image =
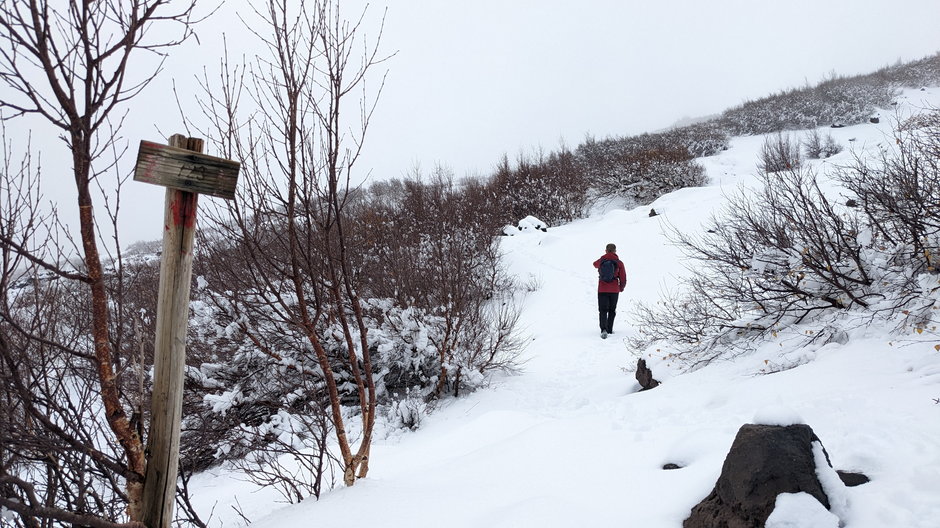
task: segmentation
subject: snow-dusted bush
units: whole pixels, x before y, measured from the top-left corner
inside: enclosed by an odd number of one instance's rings
[[[867,122],[871,114],[879,108],[887,108],[895,98],[899,88],[906,87],[916,88],[940,82],[940,53],[917,61],[890,66],[873,73],[848,77],[833,76],[817,85],[784,91],[755,101],[750,101],[724,112],[718,120],[722,128],[733,136],[764,134],[784,130],[808,129],[837,123],[852,124]]]
[[[325,410],[326,398],[315,405],[294,405],[289,409],[279,409],[257,424],[240,423],[232,430],[248,450],[242,457],[232,457],[232,466],[237,468],[251,481],[260,486],[272,487],[289,503],[298,503],[307,497],[319,497],[321,493],[335,487],[338,474],[342,474],[342,463],[328,450],[328,436],[331,431],[330,420]]]
[[[813,174],[796,169],[763,175],[764,189],[754,197],[742,194],[731,199],[724,212],[712,220],[703,236],[691,236],[675,231],[675,240],[698,264],[677,298],[668,300],[662,308],[641,307],[639,313],[642,331],[637,347],[665,338],[684,344],[689,359],[694,362],[710,355],[718,346],[760,337],[823,311],[870,305],[878,294],[875,288],[873,272],[862,257],[864,248],[851,233],[861,232],[860,218],[856,215],[846,214],[831,203],[821,191]]]
[[[838,123],[851,124],[866,122],[876,109],[888,107],[897,94],[897,85],[880,78],[853,77],[849,78],[834,78],[813,87],[789,90],[758,100],[745,103],[722,114],[720,121],[723,127],[732,135],[745,135],[764,134],[782,130],[806,129]]]
[[[906,309],[907,320],[921,328],[936,316],[934,300],[925,300],[925,293],[935,294],[939,288],[934,279],[940,274],[940,211],[937,206],[940,201],[940,109],[933,109],[900,123],[896,130],[893,144],[885,147],[878,158],[871,162],[857,157],[854,164],[838,172],[838,178],[846,189],[854,193],[866,220],[873,246],[881,260],[878,266],[902,269],[907,281],[897,287],[907,293],[893,303],[909,302],[919,307]]]
[[[940,53],[921,59],[886,67],[867,76],[884,78],[898,85],[912,87],[921,87],[936,84],[940,76]]]
[[[697,164],[684,146],[671,144],[667,137],[659,135],[585,142],[578,148],[577,153],[583,164],[587,180],[593,192],[599,197],[620,198],[639,205],[648,204],[660,196],[680,188],[703,185],[706,181],[704,168]]]
[[[812,159],[821,159],[830,157],[842,151],[843,147],[828,133],[824,135],[818,129],[814,128],[807,131],[801,141],[802,148],[807,158]]]
[[[362,361],[350,361],[350,350],[365,343],[378,406],[403,411],[413,404],[398,404],[402,398],[426,401],[471,391],[485,384],[491,370],[511,370],[521,343],[515,337],[517,311],[510,302],[514,289],[502,274],[490,213],[478,186],[456,184],[440,169],[428,183],[415,179],[388,182],[358,191],[347,203],[344,232],[350,280],[359,304],[336,302],[330,281],[323,279],[332,261],[316,243],[317,227],[304,223],[304,234],[290,246],[282,233],[283,215],[276,209],[241,218],[234,236],[225,223],[218,224],[218,232],[204,231],[196,261],[197,282],[191,326],[193,363],[188,375],[182,466],[191,472],[226,459],[238,462],[258,482],[277,486],[290,501],[318,492],[335,472],[324,440],[336,426],[329,413],[357,416],[363,406],[355,368],[366,369]],[[278,459],[289,452],[305,469],[295,483]],[[321,355],[327,359],[341,409],[334,409]],[[411,428],[421,416],[415,414],[394,422]],[[364,434],[345,419],[348,437]],[[361,319],[362,327],[346,323]],[[294,269],[303,271],[297,281]]]
[[[748,349],[758,342],[798,324],[824,320],[831,332],[806,336],[807,340],[838,339],[844,334],[840,327],[875,318],[919,331],[936,325],[940,316],[940,286],[937,259],[940,254],[940,209],[940,113],[935,111],[926,116],[904,123],[899,130],[895,149],[885,151],[880,159],[872,162],[861,159],[838,175],[845,188],[856,194],[860,208],[845,207],[822,190],[812,171],[794,168],[763,176],[763,190],[753,196],[742,194],[731,199],[724,212],[712,220],[703,236],[692,236],[674,231],[674,238],[694,261],[693,272],[679,291],[657,306],[640,306],[637,312],[641,334],[632,344],[641,350],[660,340],[671,343],[677,351],[676,358],[693,365],[712,360],[720,354]]]
[[[703,157],[715,155],[728,148],[729,138],[727,133],[715,119],[703,122],[676,128],[656,134],[646,134],[639,136],[643,142],[653,146],[665,146],[675,149],[685,149],[691,157]]]
[[[540,152],[531,157],[521,154],[513,165],[505,155],[499,163],[487,186],[491,199],[504,216],[504,222],[532,215],[553,224],[567,222],[582,217],[586,210],[588,203],[586,191],[589,183],[585,181],[585,172],[580,158],[563,146],[559,151],[546,154]]]
[[[435,310],[420,309],[413,307],[404,308],[387,299],[370,301],[371,311],[382,311],[369,335],[370,346],[376,349],[377,384],[383,400],[395,400],[400,394],[432,400],[449,393],[456,395],[474,390],[484,385],[490,371],[514,369],[516,356],[522,345],[516,336],[517,309],[507,301],[485,301],[464,305],[462,313],[457,313],[453,307],[442,306]]]
[[[505,155],[499,163],[495,172],[485,185],[485,193],[501,214],[502,225],[520,218],[533,215],[552,224],[566,222],[582,217],[590,204],[589,200],[599,197],[619,197],[635,203],[649,203],[662,195],[678,188],[701,185],[705,182],[704,170],[692,160],[696,157],[712,155],[728,147],[728,136],[715,121],[673,129],[659,133],[597,141],[590,137],[573,151],[564,146],[546,155],[540,151],[533,157],[520,155],[513,165]]]
[[[360,252],[371,259],[363,263],[363,289],[376,299],[392,299],[395,307],[408,307],[401,317],[390,311],[384,322],[399,329],[419,324],[425,338],[436,355],[433,392],[424,394],[435,397],[471,390],[484,382],[481,375],[495,369],[510,368],[517,350],[515,314],[496,308],[508,305],[514,287],[503,273],[495,236],[498,230],[492,223],[497,218],[480,187],[456,184],[444,173],[437,172],[430,182],[403,181],[396,199],[390,201],[387,196],[363,196],[359,205],[364,213],[355,231]],[[371,265],[378,260],[382,266]]]
[[[215,349],[215,359],[187,370],[187,408],[183,439],[183,466],[193,472],[225,460],[266,460],[265,470],[255,468],[252,473],[270,478],[278,472],[276,454],[291,453],[315,472],[305,474],[311,483],[307,492],[319,491],[320,481],[308,475],[332,475],[335,469],[324,450],[331,425],[325,411],[328,404],[320,366],[300,335],[273,324],[266,329],[255,325],[250,331],[224,296],[204,290],[194,305],[193,331],[198,335],[198,349]],[[441,395],[441,389],[455,393],[472,390],[485,383],[486,373],[497,368],[508,368],[513,360],[509,350],[492,341],[502,335],[499,328],[489,329],[479,326],[475,315],[466,315],[467,321],[451,321],[459,327],[473,323],[465,333],[448,328],[446,318],[414,307],[402,307],[391,299],[368,299],[364,303],[378,402],[400,412],[415,407],[415,402],[401,404],[399,400],[420,400],[425,402]],[[358,396],[349,373],[337,370],[342,399],[352,404]],[[323,339],[331,356],[343,353],[341,339]],[[340,337],[338,330],[325,323],[320,333]],[[392,425],[415,426],[400,416]],[[300,496],[290,494],[290,500],[300,500]],[[416,414],[408,419],[421,420]]]
[[[802,162],[802,156],[799,142],[792,140],[790,134],[780,132],[766,137],[759,154],[759,162],[758,167],[760,171],[767,173],[772,173],[791,170],[798,168]]]
[[[429,413],[429,406],[427,401],[423,398],[407,393],[403,397],[396,399],[388,406],[387,417],[390,424],[393,427],[402,429],[415,430],[419,428],[424,418]]]

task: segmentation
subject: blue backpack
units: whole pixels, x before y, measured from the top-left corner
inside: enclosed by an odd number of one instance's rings
[[[602,282],[614,282],[617,278],[617,273],[619,266],[619,261],[612,259],[606,259],[601,261],[599,268],[599,277]]]

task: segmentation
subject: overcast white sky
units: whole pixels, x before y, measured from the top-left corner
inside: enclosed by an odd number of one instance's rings
[[[372,123],[359,169],[377,179],[400,177],[419,165],[426,172],[439,163],[450,167],[457,176],[489,174],[503,153],[512,157],[535,148],[554,149],[563,141],[574,148],[589,133],[597,137],[635,134],[667,127],[680,119],[718,113],[734,105],[787,88],[816,83],[830,73],[847,74],[865,73],[900,60],[914,60],[940,51],[939,0],[579,0],[476,0],[472,2],[429,0],[380,0],[371,2],[365,26],[372,35],[384,10],[388,9],[381,49],[396,55],[387,62],[388,79]],[[126,134],[134,157],[139,139],[161,140],[156,128],[167,134],[183,130],[168,83],[175,77],[181,87],[205,64],[215,68],[222,31],[241,44],[249,40],[233,16],[245,4],[230,1],[199,30],[200,40],[170,57],[160,80],[134,102]],[[159,188],[132,182],[125,191],[124,245],[135,240],[160,238],[163,193]],[[342,1],[347,16],[356,16],[358,0]],[[199,95],[182,93],[183,99]]]
[[[574,147],[589,133],[597,137],[640,133],[666,127],[682,118],[708,115],[779,90],[819,81],[832,71],[842,74],[866,73],[896,61],[916,59],[940,51],[940,3],[936,0],[873,1],[869,0],[601,0],[480,0],[472,2],[410,1],[373,2],[373,10],[389,4],[384,45],[399,52],[389,63],[388,83],[367,142],[367,155],[377,175],[400,175],[416,162],[426,169],[439,162],[452,167],[457,175],[489,173],[500,156],[538,147],[556,148],[561,138]]]

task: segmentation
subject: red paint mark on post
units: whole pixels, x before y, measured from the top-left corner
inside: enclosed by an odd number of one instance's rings
[[[195,225],[198,194],[184,191],[176,191],[175,195],[171,203],[172,217],[174,226],[178,227],[181,226],[188,229],[192,229]]]

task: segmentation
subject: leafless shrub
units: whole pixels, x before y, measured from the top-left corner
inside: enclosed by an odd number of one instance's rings
[[[308,497],[319,498],[322,492],[332,489],[336,485],[337,475],[342,471],[343,463],[331,455],[327,446],[332,428],[326,405],[320,404],[305,407],[306,412],[282,413],[257,427],[242,426],[242,438],[252,443],[248,456],[235,460],[235,465],[256,485],[274,487],[289,503],[298,503]]]
[[[792,171],[799,168],[802,162],[802,156],[798,142],[794,141],[788,133],[778,132],[766,137],[759,154],[759,170],[765,173],[774,173],[786,171]]]
[[[179,528],[187,528],[193,526],[200,528],[208,528],[214,514],[214,506],[204,520],[192,502],[189,486],[193,473],[185,470],[181,468],[177,487],[176,500],[177,512],[173,524]]]
[[[631,342],[635,348],[644,348],[646,344],[659,341],[675,343],[685,346],[696,346],[702,344],[716,328],[731,324],[740,318],[741,312],[735,304],[726,302],[710,294],[711,287],[706,276],[693,276],[686,285],[686,291],[666,293],[654,306],[639,302],[635,307],[635,315],[640,323],[638,336]]]
[[[389,406],[387,414],[389,422],[398,427],[414,431],[419,428],[425,416],[429,411],[429,406],[424,397],[419,394],[414,394],[409,391],[402,397],[396,398]]]
[[[590,188],[598,197],[624,199],[639,205],[647,204],[664,194],[681,188],[702,185],[707,182],[704,168],[694,161],[687,148],[681,145],[650,143],[641,137],[618,140],[589,141],[579,146],[577,153],[583,160]]]
[[[125,478],[131,478],[118,455],[120,446],[107,435],[109,429],[97,397],[96,371],[83,359],[88,356],[81,329],[88,324],[87,293],[66,281],[41,279],[34,275],[27,285],[13,291],[0,292],[7,301],[0,326],[0,398],[3,402],[0,430],[0,486],[4,491],[0,505],[20,515],[17,525],[27,526],[41,519],[47,523],[72,523],[105,526],[125,515],[127,497],[123,488]],[[143,425],[138,419],[133,422],[138,429]]]
[[[533,293],[542,289],[542,278],[530,273],[522,285],[522,288],[529,293]]]
[[[551,224],[567,222],[582,217],[586,209],[588,198],[586,191],[589,183],[585,178],[586,174],[576,154],[563,145],[559,150],[546,155],[540,151],[531,157],[521,153],[513,165],[505,155],[486,186],[486,192],[492,198],[488,201],[502,213],[497,227],[517,221],[531,214]]]
[[[514,372],[519,367],[518,357],[526,345],[525,339],[520,335],[518,326],[520,311],[511,298],[512,289],[508,283],[503,283],[506,293],[473,305],[456,327],[463,330],[448,359],[455,367],[452,379],[452,389],[454,397],[459,396],[462,387],[479,388],[486,380],[486,375],[493,371]]]
[[[354,228],[361,255],[371,256],[362,266],[364,287],[376,299],[393,299],[398,306],[414,308],[409,312],[410,322],[384,316],[385,320],[397,327],[419,324],[426,328],[436,354],[436,385],[427,395],[437,398],[446,394],[458,395],[463,390],[479,386],[484,373],[497,369],[510,369],[518,352],[517,324],[518,311],[506,298],[514,289],[502,272],[492,219],[478,207],[483,195],[468,193],[466,185],[455,183],[448,171],[439,168],[426,183],[418,177],[397,184],[397,200],[390,200],[387,193],[363,196],[357,206],[361,212],[357,217],[361,223]]]
[[[783,130],[809,129],[836,123],[852,124],[865,122],[876,108],[886,108],[898,94],[898,84],[886,76],[875,74],[850,77],[833,76],[817,85],[785,90],[754,101],[750,101],[722,113],[719,121],[728,133],[734,136],[768,134]],[[934,62],[940,59],[934,56]]]
[[[911,267],[914,272],[938,273],[940,258],[940,217],[936,204],[940,202],[940,110],[933,110],[914,118],[899,122],[896,128],[894,146],[886,147],[874,163],[857,158],[852,166],[840,171],[839,178],[844,186],[858,197],[858,201],[876,235],[888,245],[900,248],[893,261]]]
[[[641,136],[651,142],[655,142],[674,148],[685,148],[691,157],[697,158],[715,155],[728,148],[729,135],[717,120],[709,120],[703,122],[676,128],[657,134],[648,134]]]
[[[732,198],[723,214],[712,220],[706,233],[698,237],[673,231],[675,240],[697,264],[691,279],[684,284],[687,290],[656,309],[641,307],[639,325],[647,330],[633,345],[642,346],[663,339],[682,344],[688,352],[680,354],[680,358],[695,364],[713,359],[720,345],[733,349],[735,344],[749,342],[828,310],[845,310],[855,307],[867,308],[883,297],[874,286],[876,274],[871,263],[865,257],[867,248],[856,239],[863,226],[856,215],[846,214],[823,194],[812,172],[793,169],[762,176],[763,188],[754,198],[741,195]]]
[[[204,79],[206,94],[204,115],[225,154],[242,162],[239,199],[211,213],[212,234],[204,238],[206,250],[203,257],[216,262],[207,268],[208,301],[215,304],[215,314],[249,349],[237,350],[247,367],[264,358],[286,368],[290,374],[322,383],[328,398],[329,414],[343,466],[343,482],[349,486],[367,474],[377,401],[367,323],[360,294],[356,252],[350,245],[351,174],[360,152],[378,94],[366,92],[366,79],[385,59],[378,52],[380,38],[368,39],[363,28],[365,13],[350,22],[341,16],[339,1],[325,0],[293,6],[271,0],[257,10],[263,24],[247,28],[264,44],[267,53],[245,66],[232,66],[224,61],[220,87]],[[347,404],[354,404],[362,426],[357,446],[347,433]],[[357,112],[344,112],[349,100],[362,92]],[[352,402],[344,400],[347,387],[354,387]]]
[[[842,151],[842,146],[828,133],[824,135],[820,133],[819,129],[814,128],[807,131],[801,141],[804,153],[808,159],[821,159],[830,157]]]
[[[695,267],[682,292],[670,296],[658,307],[641,306],[637,314],[645,333],[632,343],[641,349],[658,341],[667,341],[677,348],[676,358],[692,366],[750,348],[752,344],[802,322],[822,323],[824,330],[811,332],[804,339],[807,343],[845,340],[844,326],[870,324],[874,319],[897,322],[900,327],[921,331],[937,324],[940,289],[936,284],[936,256],[940,250],[940,221],[935,205],[940,199],[940,183],[937,112],[917,120],[918,124],[902,123],[896,138],[897,149],[885,150],[875,162],[859,158],[837,175],[847,189],[855,193],[862,210],[842,207],[822,191],[813,174],[802,168],[762,174],[763,189],[753,197],[735,196],[722,215],[712,220],[705,234],[697,236],[674,232],[674,238],[694,260]]]

